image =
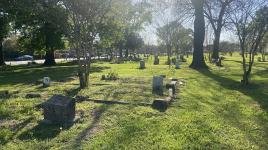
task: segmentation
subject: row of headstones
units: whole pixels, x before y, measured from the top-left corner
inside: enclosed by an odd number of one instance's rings
[[[138,68],[143,69],[145,69],[146,68],[145,63],[144,59],[143,61],[142,59],[140,62],[140,67]],[[175,69],[180,69],[180,63],[177,59],[176,61],[175,65]],[[155,58],[154,65],[159,65],[159,58],[157,58],[159,57]]]
[[[47,101],[42,104],[42,108],[44,109],[44,123],[48,123],[68,125],[73,123],[75,116],[75,107],[76,103],[75,99],[61,95],[54,95]],[[158,99],[154,101],[153,105],[157,107],[167,107],[167,104],[170,103],[176,92],[176,80],[171,80],[171,84],[167,84],[166,86],[169,90],[169,96],[167,99],[161,100],[163,99]],[[164,91],[163,82],[164,76],[155,76],[154,78],[153,76],[153,81],[152,85],[153,91],[154,94],[163,95],[163,89]],[[49,86],[50,84],[50,78],[46,77],[45,77],[43,81],[43,85],[45,86]],[[29,94],[28,96],[31,97],[40,97],[40,95]],[[1,94],[8,94],[7,90]]]
[[[55,123],[68,125],[73,123],[75,116],[75,107],[76,103],[75,99],[60,95],[54,95],[47,101],[42,104],[42,106],[44,110],[44,121],[42,122],[49,123]],[[153,102],[152,106],[155,108],[160,109],[160,110],[164,108],[165,109],[167,108],[171,101],[175,96],[176,92],[176,87],[177,79],[172,79],[171,83],[166,85],[167,90],[168,89],[169,93],[169,97],[165,99],[158,99]],[[156,76],[154,77],[153,78],[152,85],[153,93],[162,96],[164,91],[163,80],[164,80],[164,76]]]

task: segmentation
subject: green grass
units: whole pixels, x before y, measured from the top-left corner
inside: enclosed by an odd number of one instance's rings
[[[0,72],[0,90],[8,89],[13,95],[7,99],[0,100],[0,149],[120,149],[229,149],[268,149],[268,63],[255,63],[251,80],[252,84],[246,88],[240,85],[242,73],[240,56],[229,57],[223,62],[225,67],[220,69],[211,65],[209,70],[196,71],[188,68],[190,60],[182,65],[182,69],[178,70],[164,65],[165,58],[161,58],[161,65],[154,66],[152,58],[147,59],[146,69],[138,70],[138,63],[132,62],[121,64],[112,64],[100,62],[94,64],[90,78],[91,87],[84,90],[77,90],[78,80],[63,82],[59,82],[63,78],[73,77],[76,73],[76,66],[71,64],[63,64],[53,67],[13,67],[13,72]],[[179,97],[166,112],[160,112],[149,107],[129,105],[106,105],[87,102],[77,103],[77,117],[81,119],[69,129],[63,129],[59,126],[48,126],[39,123],[43,118],[41,109],[34,107],[46,100],[54,94],[62,94],[70,96],[81,95],[86,95],[92,98],[111,100],[123,100],[133,103],[150,102],[159,97],[151,94],[151,85],[152,75],[167,75],[166,83],[170,77],[180,78],[186,80],[186,85],[182,86],[179,93]],[[101,75],[106,74],[112,71],[118,73],[120,78],[118,81],[100,81]],[[50,76],[53,81],[52,86],[44,89],[37,85],[36,81],[40,80],[45,76]],[[25,93],[35,92],[42,94],[42,99],[25,99]]]

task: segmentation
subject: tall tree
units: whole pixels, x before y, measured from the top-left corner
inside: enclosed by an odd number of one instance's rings
[[[205,28],[204,9],[204,0],[191,0],[193,6],[195,11],[194,32],[194,47],[193,60],[190,66],[191,68],[198,69],[207,68],[207,66],[204,59],[203,46],[204,41],[205,37]]]
[[[193,38],[192,37],[193,33],[192,29],[188,29],[184,28],[181,24],[178,24],[175,28],[175,29],[172,35],[172,46],[175,50],[176,55],[178,56],[180,54],[185,55],[188,51],[192,49]]]
[[[80,88],[87,88],[89,85],[89,77],[91,61],[91,57],[95,47],[94,46],[99,37],[100,29],[99,30],[100,25],[105,24],[106,18],[110,16],[108,14],[111,9],[111,0],[104,0],[100,1],[92,0],[64,0],[63,3],[68,12],[70,17],[69,21],[69,25],[68,36],[70,43],[71,47],[76,50],[76,55],[79,65],[78,72],[80,83]]]
[[[11,1],[0,1],[0,66],[5,65],[3,49],[3,46],[4,38],[6,38],[8,34],[10,29],[10,25],[9,24],[11,21],[12,16],[11,15],[11,6],[12,6],[10,2]]]
[[[253,0],[237,0],[234,6],[235,11],[231,14],[231,18],[233,23],[235,27],[236,33],[239,39],[242,58],[243,76],[242,84],[247,85],[249,84],[249,81],[256,54],[265,34],[267,33],[268,29],[268,9],[267,5],[267,1],[263,0],[257,0],[259,1]],[[250,58],[246,58],[246,54],[248,51],[249,57]]]
[[[67,19],[67,15],[64,8],[60,2],[60,0],[44,0],[36,1],[32,0],[30,6],[26,3],[28,10],[26,8],[22,9],[19,9],[20,14],[17,14],[18,17],[16,21],[17,25],[21,29],[22,37],[22,41],[28,41],[31,43],[21,43],[24,44],[28,44],[23,47],[29,46],[34,48],[39,51],[44,49],[46,52],[44,65],[56,65],[54,54],[54,50],[64,48],[63,38],[66,27]]]
[[[175,31],[177,26],[177,22],[173,21],[175,22],[169,22],[165,25],[161,27],[157,28],[157,33],[156,33],[159,40],[161,44],[165,45],[167,53],[168,59],[167,61],[169,66],[171,63],[172,47],[172,42],[173,42],[172,40],[174,31]]]
[[[204,10],[205,16],[209,21],[211,25],[214,32],[213,50],[212,57],[214,59],[219,59],[219,58],[220,38],[222,30],[227,21],[227,14],[230,9],[228,8],[234,0],[205,0],[205,12]]]
[[[266,33],[264,37],[262,42],[261,43],[259,47],[261,55],[262,55],[262,61],[265,62],[266,60],[266,56],[268,45],[268,33]]]

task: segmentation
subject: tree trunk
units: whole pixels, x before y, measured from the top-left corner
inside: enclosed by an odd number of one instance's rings
[[[0,42],[0,66],[4,66],[5,64],[4,58],[3,45],[3,39],[1,39]]]
[[[126,48],[125,54],[125,58],[128,58],[129,54],[129,50],[127,49]]]
[[[193,5],[195,9],[195,13],[194,30],[194,47],[193,60],[191,65],[190,66],[191,68],[198,69],[207,68],[207,66],[204,60],[203,45],[205,37],[205,25],[204,14],[204,10],[203,6],[204,4],[204,0],[191,0]]]
[[[54,53],[54,49],[52,47],[49,51],[48,49],[45,56],[45,60],[44,65],[47,66],[51,66],[56,65]]]
[[[261,51],[262,55],[261,53],[262,57],[262,61],[265,62],[266,61],[265,54],[265,50],[263,48]]]
[[[123,49],[121,47],[119,50],[119,54],[121,59],[123,58]]]
[[[219,54],[220,40],[220,33],[222,32],[218,31],[215,31],[215,37],[213,45],[213,49],[212,58],[215,59],[219,59]]]
[[[83,89],[87,88],[89,84],[88,78],[89,74],[89,72],[85,73],[83,71],[79,70],[78,74],[79,78],[80,88]]]

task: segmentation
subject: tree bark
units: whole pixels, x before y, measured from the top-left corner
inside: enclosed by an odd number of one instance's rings
[[[189,66],[194,69],[198,69],[207,68],[207,66],[204,60],[203,45],[205,37],[205,28],[204,11],[204,7],[203,9],[204,4],[204,0],[191,0],[195,10],[195,14],[194,29],[194,47],[193,60],[191,65]]]
[[[129,49],[126,49],[125,54],[125,58],[128,58],[129,54]]]
[[[123,58],[123,49],[121,47],[119,50],[119,54],[121,59]]]
[[[56,65],[55,59],[54,52],[53,48],[52,48],[46,52],[44,65],[47,66],[51,66]]]
[[[220,37],[221,31],[214,31],[215,33],[215,38],[213,44],[213,49],[212,58],[215,59],[219,59],[219,55],[220,41]]]
[[[262,61],[265,62],[266,60],[265,56],[265,52],[264,47],[261,51],[262,55],[261,53],[262,57]]]
[[[5,64],[4,58],[3,45],[3,39],[1,39],[0,42],[0,66],[4,66]]]

